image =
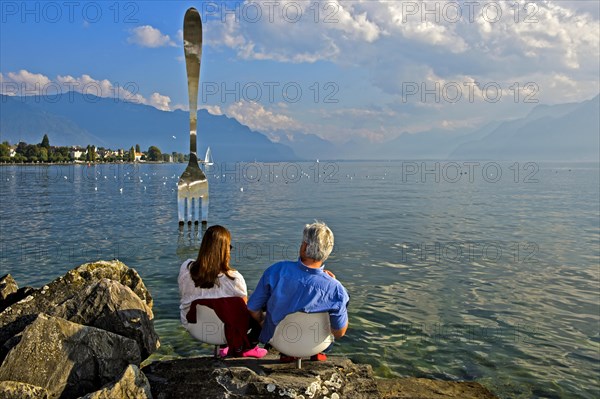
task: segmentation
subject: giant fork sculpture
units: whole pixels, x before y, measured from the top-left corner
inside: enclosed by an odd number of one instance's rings
[[[178,188],[177,195],[179,224],[184,225],[186,218],[186,201],[187,203],[187,220],[190,225],[193,219],[196,225],[200,221],[206,223],[208,216],[209,192],[207,178],[199,166],[197,152],[197,102],[202,49],[202,23],[198,11],[194,8],[189,8],[185,14],[183,31],[184,41],[184,48],[187,76],[189,101],[190,121],[190,152],[188,165],[178,181]]]

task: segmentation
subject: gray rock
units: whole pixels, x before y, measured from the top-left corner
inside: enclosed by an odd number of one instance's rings
[[[134,399],[152,399],[151,389],[148,381],[146,377],[136,365],[129,365],[125,370],[121,377],[117,381],[107,384],[101,389],[95,392],[88,394],[79,399],[111,399],[118,398],[125,399],[129,398]]]
[[[16,381],[0,381],[0,398],[5,399],[47,399],[49,398],[47,390],[41,387],[35,386],[28,384]]]
[[[51,316],[40,315],[23,331],[21,340],[8,354],[0,369],[0,380],[18,381],[44,388],[49,392],[49,398],[66,398],[77,397],[96,390],[120,377],[129,364],[139,365],[141,360],[138,346],[135,341],[97,328],[84,326]]]
[[[0,312],[4,311],[8,307],[18,302],[33,293],[35,290],[34,288],[26,286],[27,287],[20,287],[17,291],[10,294],[3,300],[0,299]]]
[[[101,261],[83,264],[45,286],[36,290],[32,294],[9,306],[0,313],[0,345],[4,345],[6,341],[20,332],[35,319],[38,313],[52,313],[54,309],[75,296],[87,287],[104,278],[116,281],[130,288],[148,307],[150,320],[154,318],[151,310],[153,303],[151,296],[138,273],[121,262],[116,261]]]
[[[28,287],[18,288],[17,283],[9,273],[0,278],[0,313],[9,306],[19,301],[29,295],[35,289]]]
[[[10,274],[6,274],[0,278],[0,301],[4,301],[11,293],[17,293],[18,287],[16,282]]]
[[[142,359],[146,358],[159,347],[159,341],[151,319],[152,312],[148,305],[143,301],[128,287],[114,280],[104,278],[90,285],[56,308],[49,312],[50,315],[63,318],[76,323],[99,328],[136,340],[140,348]]]

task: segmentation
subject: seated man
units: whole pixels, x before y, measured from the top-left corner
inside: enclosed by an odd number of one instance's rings
[[[259,339],[262,343],[268,343],[273,336],[276,326],[289,314],[296,312],[316,313],[321,312],[328,312],[330,316],[331,331],[335,338],[340,338],[345,335],[348,325],[347,305],[349,301],[349,297],[345,289],[332,273],[324,270],[323,263],[332,251],[334,243],[333,233],[324,223],[317,222],[305,226],[299,253],[299,259],[295,261],[281,261],[270,266],[263,274],[248,303],[248,309],[251,315],[263,326]],[[323,360],[327,357],[321,354],[314,359]]]

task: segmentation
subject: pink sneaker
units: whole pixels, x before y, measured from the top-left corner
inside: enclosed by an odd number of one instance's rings
[[[242,357],[248,357],[261,358],[265,356],[268,352],[266,349],[260,348],[257,345],[256,347],[243,353]]]
[[[219,356],[222,357],[226,357],[228,353],[229,347],[227,347],[219,349]]]

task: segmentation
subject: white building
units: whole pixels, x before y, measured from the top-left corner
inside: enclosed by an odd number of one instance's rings
[[[82,155],[86,155],[87,153],[87,149],[85,149],[78,147],[72,147],[70,151],[70,155],[71,159],[76,160],[78,160]]]

